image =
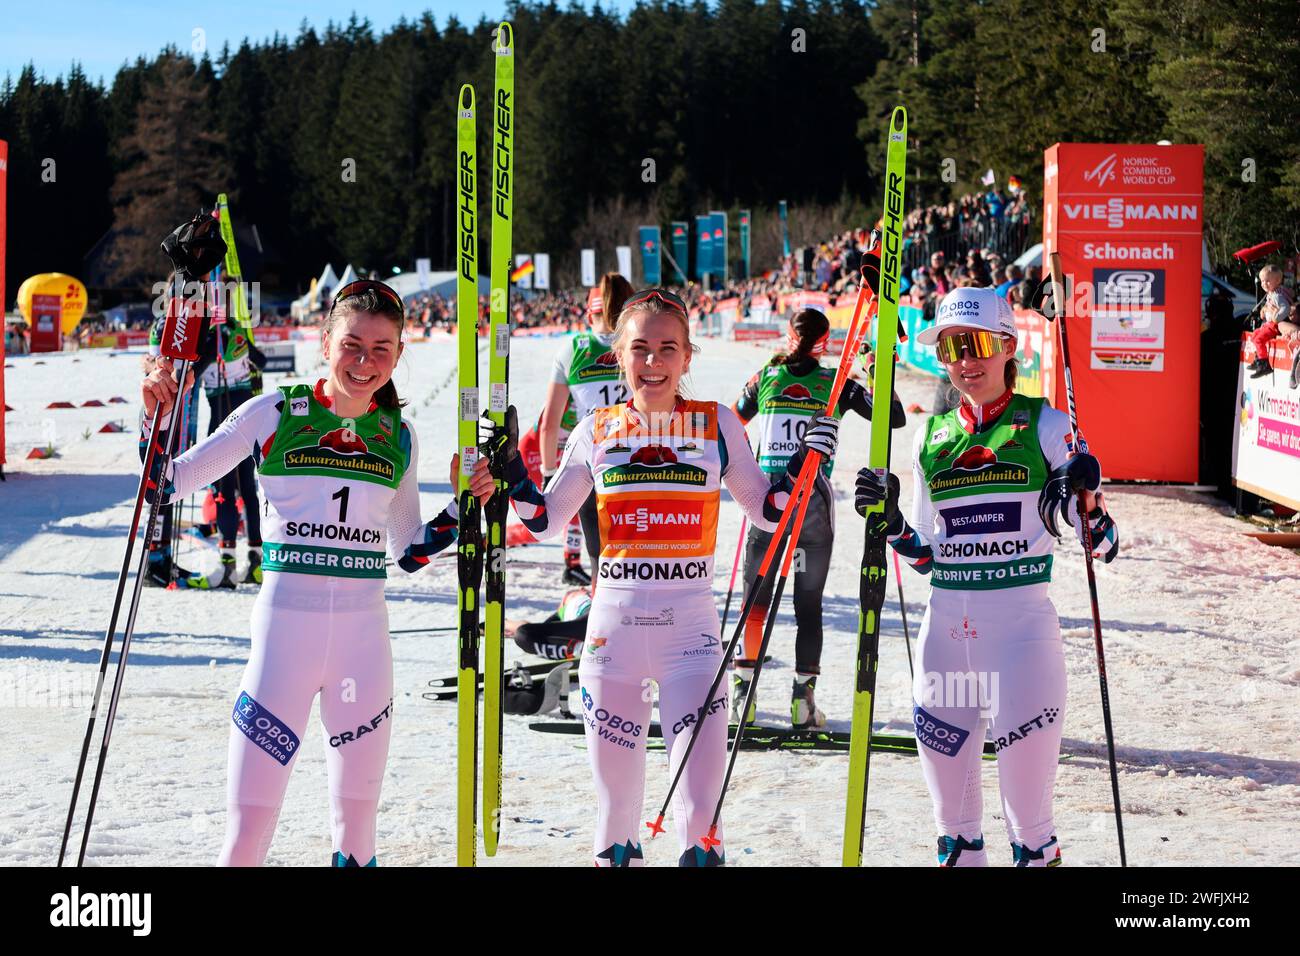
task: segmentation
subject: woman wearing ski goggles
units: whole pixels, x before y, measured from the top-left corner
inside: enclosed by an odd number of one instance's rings
[[[991,288],[959,288],[943,297],[935,324],[918,333],[917,342],[933,346],[961,400],[957,409],[931,417],[918,432],[913,449],[913,501],[909,524],[898,507],[899,479],[863,469],[857,477],[856,504],[860,514],[884,504],[879,519],[894,550],[919,572],[931,575],[932,588],[919,640],[913,710],[921,767],[933,804],[940,866],[987,866],[979,783],[985,734],[993,741],[1013,865],[1029,867],[1057,866],[1061,860],[1051,804],[1065,713],[1066,677],[1058,616],[1047,592],[1052,573],[1058,514],[1068,521],[1079,491],[1084,491],[1095,556],[1108,563],[1118,552],[1117,532],[1100,494],[1101,467],[1081,439],[1071,448],[1069,417],[1040,399],[1014,393],[1016,328],[1010,305]]]

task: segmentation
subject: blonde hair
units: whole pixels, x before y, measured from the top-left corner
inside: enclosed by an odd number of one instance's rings
[[[1281,268],[1274,264],[1270,263],[1261,268],[1259,276],[1262,281],[1265,277],[1280,276],[1283,274]]]
[[[645,299],[625,308],[620,312],[614,330],[614,337],[610,345],[611,351],[617,356],[621,353],[626,341],[627,330],[631,319],[637,316],[663,314],[677,319],[682,329],[684,345],[687,353],[692,356],[699,354],[700,348],[691,342],[688,316],[677,310],[666,307],[661,303],[653,299]],[[619,364],[620,376],[627,377],[620,359]],[[681,388],[677,396],[683,397]]]

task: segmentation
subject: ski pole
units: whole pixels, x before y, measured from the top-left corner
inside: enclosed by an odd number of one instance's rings
[[[900,563],[897,551],[893,551],[893,559],[900,604],[900,610],[903,626],[909,666],[909,676],[914,679],[914,668],[906,608],[901,577]]]
[[[756,603],[777,552],[783,545],[784,533],[792,516],[792,507],[813,484],[821,457],[817,452],[811,452],[805,458],[786,507],[770,541],[754,581],[748,590],[741,608],[734,633],[724,650],[714,679],[696,716],[685,752],[673,776],[667,793],[654,821],[646,821],[652,838],[663,831],[662,823],[669,803],[677,787],[699,735],[700,728],[711,712],[710,706],[719,687],[735,649],[743,636],[746,619]],[[834,410],[857,348],[865,334],[875,302],[875,293],[864,276],[858,294],[839,368],[826,407]],[[872,307],[864,320],[863,311],[869,301]]]
[[[724,610],[721,621],[720,630],[724,632],[727,624],[737,571],[740,561],[747,525],[747,516],[742,516],[742,523],[736,547],[726,600],[724,606]]]
[[[141,514],[148,489],[154,492],[144,530],[144,539],[136,566],[136,576],[112,689],[77,863],[83,864],[116,713],[148,555],[147,546],[152,539],[162,494],[153,478],[155,464],[163,476],[178,436],[185,382],[191,362],[196,358],[203,315],[192,315],[182,295],[189,269],[210,258],[217,247],[225,251],[220,239],[205,233],[201,216],[178,228],[164,240],[163,249],[174,261],[175,279],[159,353],[177,361],[178,392],[170,412],[168,434],[164,445],[158,443],[158,428],[162,418],[161,404],[155,408],[130,531],[102,650],[94,696],[80,755],[57,865],[63,864],[98,711]]]
[[[1077,499],[1077,508],[1083,540],[1087,580],[1089,589],[1103,715],[1121,866],[1127,867],[1113,729],[1103,644],[1102,629],[1093,558],[1093,545],[1085,500],[1085,491],[1080,489]],[[1054,317],[1058,318],[1057,327],[1060,331],[1062,359],[1070,427],[1070,447],[1076,451],[1082,451],[1078,437],[1077,409],[1069,359],[1064,281],[1060,252],[1053,251],[1050,257],[1050,268]]]
[[[716,834],[722,808],[738,754],[741,748],[748,724],[742,717],[748,714],[763,668],[767,650],[779,610],[781,598],[788,578],[792,558],[796,550],[808,504],[813,494],[814,482],[809,482],[799,502],[768,612],[763,634],[753,673],[741,712],[742,716],[732,745],[724,778],[707,834],[700,839],[706,852],[721,844]],[[809,457],[821,458],[815,451]]]

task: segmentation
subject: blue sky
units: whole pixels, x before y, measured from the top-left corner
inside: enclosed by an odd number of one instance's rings
[[[505,0],[313,0],[208,0],[202,3],[191,0],[10,0],[5,4],[4,29],[0,33],[0,78],[7,73],[15,76],[29,61],[49,79],[66,74],[73,61],[79,61],[89,77],[110,84],[120,65],[141,55],[150,57],[169,43],[189,51],[195,27],[203,30],[210,55],[217,56],[227,40],[233,48],[246,36],[253,40],[268,38],[276,32],[295,37],[304,18],[319,30],[329,21],[345,22],[354,10],[369,20],[377,32],[383,32],[403,16],[412,21],[429,9],[441,27],[453,11],[462,22],[475,23],[484,15],[494,19],[504,14]],[[634,5],[634,0],[604,0],[602,6],[625,12]],[[592,0],[583,0],[582,5],[590,8]]]

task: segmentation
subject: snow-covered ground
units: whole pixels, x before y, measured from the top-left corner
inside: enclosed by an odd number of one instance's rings
[[[1300,558],[1254,541],[1210,497],[1170,488],[1109,488],[1106,499],[1122,530],[1122,558],[1098,571],[1129,861],[1134,864],[1297,864],[1300,847],[1277,836],[1300,824]],[[0,863],[44,865],[56,858],[138,475],[135,428],[140,353],[87,352],[10,358],[6,371],[8,479],[0,488],[0,786]],[[89,852],[94,865],[205,864],[215,861],[224,831],[226,725],[247,652],[252,588],[233,593],[145,591]],[[379,857],[384,866],[454,863],[455,704],[423,701],[426,680],[455,672],[455,638],[451,632],[394,635],[397,713],[379,826]],[[741,753],[725,813],[729,862],[740,865],[838,865],[848,761],[844,754]],[[1070,866],[1118,863],[1087,591],[1079,548],[1068,541],[1058,554],[1052,597],[1061,615],[1070,685],[1064,749],[1075,755],[1058,769],[1055,810],[1064,859]],[[590,865],[593,786],[579,738],[538,734],[507,717],[502,846],[480,865]],[[826,642],[818,698],[835,728],[848,730],[862,523],[852,511],[850,477],[866,458],[866,425],[855,417],[846,422],[837,469],[839,543],[825,596]],[[935,848],[930,803],[915,758],[877,753],[872,760],[865,860],[870,865],[931,865]],[[453,347],[443,341],[411,345],[395,380],[420,439],[422,500],[429,517],[445,504],[454,410]],[[267,862],[284,865],[326,865],[330,852],[323,742],[313,713]],[[412,577],[395,572],[388,584],[391,628],[439,627],[455,621],[455,561],[443,560]],[[512,552],[508,617],[534,619],[550,613],[561,595],[559,545],[547,543]],[[883,622],[876,714],[879,725],[904,733],[912,726],[902,623],[892,580]],[[705,341],[690,386],[695,397],[730,401],[767,354],[760,346]],[[522,423],[536,420],[556,339],[519,339],[514,345],[513,385]],[[778,625],[759,697],[760,722],[787,721],[794,627],[788,606]],[[994,765],[984,767],[985,829],[997,865],[1008,864]],[[739,508],[724,498],[715,589],[721,606],[740,522]],[[908,620],[916,636],[928,594],[928,581],[905,568]],[[904,370],[898,387],[904,402],[929,406],[933,380]],[[657,807],[667,784],[665,755],[651,753],[646,804]],[[672,865],[679,853],[670,830],[644,850],[649,864]],[[215,552],[190,543],[181,563],[198,571],[216,566]],[[310,379],[318,361],[315,344],[298,343],[298,369]],[[50,401],[107,401],[116,395],[130,403],[47,411]],[[893,447],[900,463],[924,417],[916,413]],[[47,461],[25,461],[27,449],[52,442],[59,456]],[[911,469],[899,467],[905,504],[910,500]],[[121,435],[97,432],[112,419],[126,426]]]

